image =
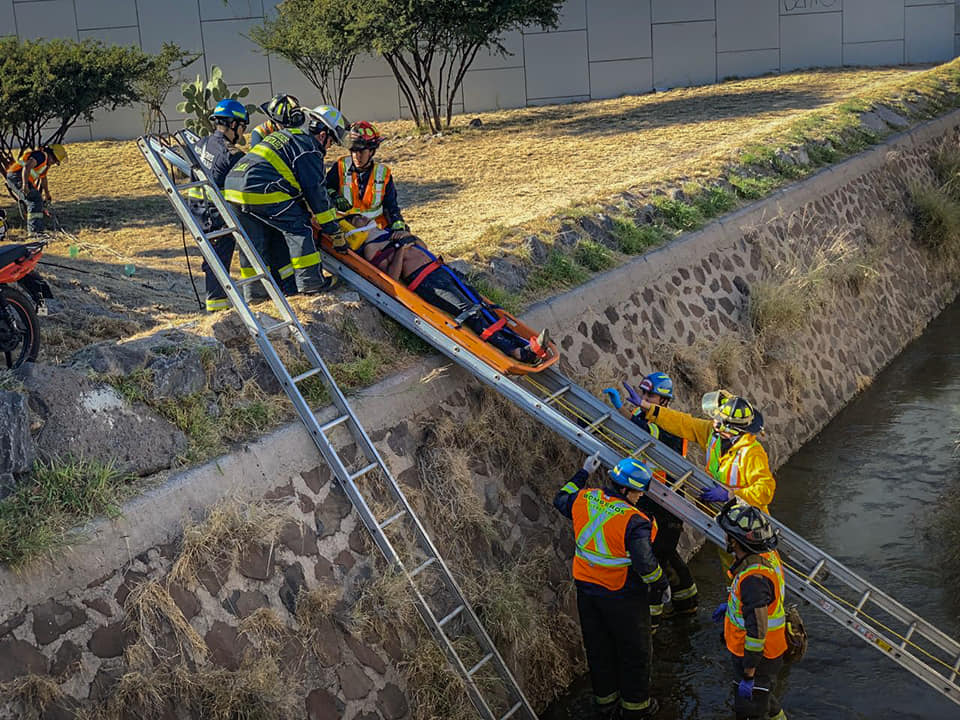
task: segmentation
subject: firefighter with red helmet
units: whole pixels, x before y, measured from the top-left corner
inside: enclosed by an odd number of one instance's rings
[[[383,229],[398,230],[409,230],[398,205],[397,193],[390,168],[385,164],[374,161],[374,156],[383,139],[376,127],[368,121],[361,121],[351,124],[347,138],[349,153],[332,166],[326,176],[326,188],[341,215],[361,215]]]

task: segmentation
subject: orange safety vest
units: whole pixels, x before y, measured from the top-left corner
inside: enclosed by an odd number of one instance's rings
[[[651,522],[651,545],[657,536],[657,522],[622,499],[608,495],[601,489],[586,489],[579,492],[571,508],[576,545],[573,567],[573,579],[599,585],[611,591],[623,589],[632,562],[625,546],[625,536],[627,525],[632,517],[638,516]],[[656,572],[662,572],[658,565]]]
[[[387,221],[383,213],[382,203],[386,187],[391,177],[391,172],[388,166],[381,163],[375,163],[365,190],[362,197],[360,197],[358,173],[350,172],[352,165],[352,158],[348,155],[340,159],[338,163],[338,172],[341,195],[353,205],[352,209],[339,215],[359,214],[375,222],[380,228],[386,229]]]
[[[250,133],[260,133],[261,139],[281,129],[281,127],[272,120],[267,120],[254,128]]]
[[[727,648],[733,654],[742,658],[746,649],[755,652],[763,651],[764,657],[771,659],[778,658],[787,650],[786,633],[786,622],[784,606],[785,583],[782,565],[778,554],[774,551],[748,557],[745,566],[733,577],[729,592],[724,627],[724,636]],[[759,575],[768,579],[774,587],[774,599],[768,607],[768,621],[766,637],[762,639],[748,637],[742,611],[740,587],[744,579],[753,575]]]
[[[38,152],[43,156],[43,161],[39,163],[29,171],[28,180],[29,184],[36,189],[40,189],[42,181],[49,169],[49,161],[46,153],[42,151],[27,150],[20,158],[12,163],[7,169],[7,173],[21,173],[23,168],[31,157],[33,153]]]

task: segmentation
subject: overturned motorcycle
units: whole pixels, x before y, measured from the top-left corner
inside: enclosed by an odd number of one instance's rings
[[[34,270],[47,242],[38,241],[24,244],[15,244],[0,246],[0,353],[2,357],[0,368],[12,369],[36,359],[40,348],[38,313],[44,314],[44,299],[53,297],[48,283]]]

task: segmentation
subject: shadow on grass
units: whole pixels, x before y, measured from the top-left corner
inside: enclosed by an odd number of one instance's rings
[[[402,172],[394,178],[397,188],[398,198],[401,209],[420,202],[441,200],[452,196],[462,189],[462,184],[451,180],[437,181],[421,181],[403,178]]]
[[[170,204],[164,196],[158,194],[138,197],[112,197],[104,195],[60,202],[54,198],[53,209],[60,222],[71,229],[91,226],[101,229],[160,226],[178,222],[177,218]]]
[[[625,125],[637,128],[650,128],[699,124],[707,118],[713,121],[738,118],[756,114],[759,107],[763,112],[806,109],[826,104],[829,100],[814,90],[782,88],[776,89],[721,93],[705,97],[678,96],[674,98],[651,102],[626,110],[615,104],[582,103],[583,111],[572,114],[567,106],[547,108],[536,114],[536,122],[541,123],[544,131],[589,136],[603,136],[621,133]],[[509,130],[531,122],[531,117],[513,117],[490,121],[483,129]]]

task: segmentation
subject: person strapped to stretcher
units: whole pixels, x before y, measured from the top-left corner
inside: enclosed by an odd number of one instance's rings
[[[524,338],[506,325],[506,319],[495,312],[496,306],[491,305],[454,270],[444,263],[443,259],[433,254],[421,239],[404,230],[385,231],[360,216],[350,216],[341,221],[343,228],[347,230],[346,240],[350,248],[395,281],[403,284],[425,301],[453,317],[457,324],[465,326],[506,355],[524,363],[536,365],[548,357],[549,334],[544,330],[535,337]]]

